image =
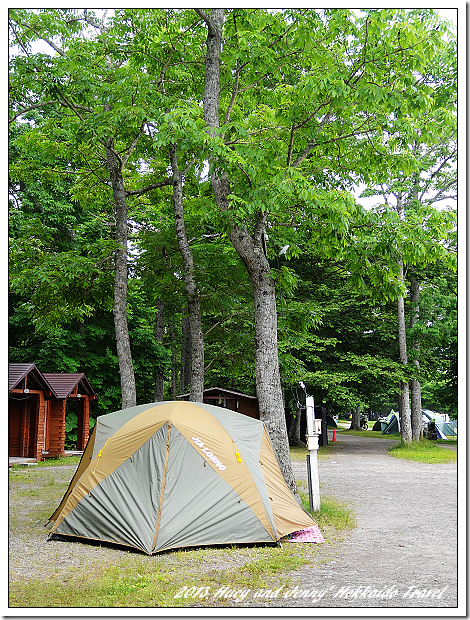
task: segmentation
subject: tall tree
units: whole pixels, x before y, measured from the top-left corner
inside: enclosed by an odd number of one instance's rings
[[[191,387],[189,398],[190,402],[202,402],[204,386],[204,344],[198,286],[196,281],[194,259],[187,236],[184,218],[183,197],[183,186],[182,175],[179,168],[176,145],[171,145],[170,150],[170,160],[173,177],[173,202],[174,206],[176,235],[183,262],[183,275],[186,292],[188,298],[189,330],[191,337],[191,357],[190,362],[191,378],[190,383]]]
[[[113,254],[115,246],[111,230],[112,206],[96,198],[89,203],[70,200],[75,175],[48,176],[47,170],[68,162],[69,168],[77,166],[69,152],[60,153],[53,149],[47,154],[40,148],[31,148],[31,128],[28,122],[12,126],[10,148],[9,259],[10,290],[9,301],[9,355],[11,361],[22,362],[35,361],[44,372],[86,372],[100,399],[94,406],[94,414],[103,414],[121,407],[120,381],[113,322]],[[152,385],[149,377],[155,372],[164,370],[168,363],[168,356],[164,348],[156,345],[153,334],[152,306],[143,299],[138,283],[135,279],[131,284],[128,297],[129,325],[136,358],[135,368],[137,395],[141,402],[148,402],[152,396]],[[38,115],[46,115],[52,111],[35,110],[29,123],[37,125],[43,120]]]
[[[277,13],[214,9],[209,13],[195,9],[207,26],[204,116],[211,142],[210,177],[217,206],[225,218],[229,236],[251,278],[255,302],[255,343],[257,390],[261,417],[266,423],[285,477],[291,488],[295,487],[289,460],[278,361],[276,299],[266,250],[278,223],[293,227],[297,232],[324,227],[323,234],[338,252],[356,210],[353,201],[346,193],[332,189],[354,169],[360,174],[375,156],[374,138],[380,125],[396,108],[411,110],[414,97],[403,85],[414,83],[413,72],[419,66],[420,56],[430,56],[437,39],[429,25],[415,15],[410,21],[404,12],[369,11],[357,20],[350,11],[284,11]],[[222,96],[220,86],[221,76],[227,85]],[[317,243],[322,234],[312,237]],[[223,36],[225,41],[222,55],[221,44]],[[344,44],[349,36],[347,50]]]
[[[255,353],[257,394],[259,403],[260,419],[265,422],[285,479],[292,491],[296,493],[296,485],[290,461],[278,361],[277,338],[277,319],[274,284],[270,275],[270,269],[266,249],[266,228],[267,214],[260,210],[257,216],[253,235],[245,226],[232,223],[229,233],[230,239],[247,269],[253,285],[255,312]],[[225,9],[213,9],[210,16],[200,9],[195,10],[208,26],[204,102],[204,116],[210,135],[216,136],[219,128],[220,88],[222,33],[225,16]],[[230,212],[230,182],[225,171],[212,169],[211,181],[217,206],[224,212]],[[230,113],[227,109],[226,121]]]
[[[421,385],[419,379],[420,340],[415,340],[412,347],[408,346],[407,330],[412,329],[419,319],[419,304],[420,286],[425,284],[419,280],[420,267],[440,259],[446,262],[451,268],[455,267],[455,254],[449,246],[449,238],[455,223],[451,205],[456,196],[456,107],[455,58],[453,52],[455,48],[455,40],[451,35],[449,40],[437,55],[430,60],[418,80],[426,86],[427,105],[413,118],[399,122],[400,128],[391,144],[390,169],[379,190],[368,191],[369,195],[380,192],[387,208],[395,209],[401,222],[406,225],[403,240],[398,247],[399,280],[402,287],[402,294],[398,296],[398,329],[401,361],[406,366],[411,353],[415,373],[407,371],[410,380],[401,382],[400,414],[403,441],[418,441],[422,435]],[[410,319],[406,322],[405,305],[406,280],[408,271],[411,298]],[[402,163],[407,157],[411,167],[408,172],[404,172]],[[414,244],[409,242],[414,236]]]
[[[27,57],[27,73],[24,69],[24,58],[20,55],[13,59],[14,69],[10,94],[13,100],[13,120],[33,109],[52,106],[62,112],[56,121],[75,133],[75,149],[80,144],[85,165],[81,172],[85,181],[91,174],[111,190],[115,209],[114,298],[114,317],[117,353],[119,361],[123,409],[136,404],[136,388],[127,317],[128,239],[128,196],[139,195],[156,188],[171,184],[171,180],[167,176],[163,180],[135,190],[126,187],[125,170],[131,163],[137,146],[145,131],[145,111],[136,104],[143,105],[148,91],[144,88],[140,89],[139,79],[123,55],[115,53],[112,27],[106,25],[106,11],[100,20],[86,10],[80,13],[42,10],[38,12],[17,10],[10,12],[10,25],[13,41]],[[29,48],[33,40],[45,42],[52,50],[51,55],[39,54],[32,55]],[[98,172],[103,165],[103,155],[108,177],[103,179]],[[97,34],[90,37],[85,30],[91,26]],[[34,97],[34,104],[29,99],[31,91]],[[126,89],[122,85],[125,80],[128,85]]]

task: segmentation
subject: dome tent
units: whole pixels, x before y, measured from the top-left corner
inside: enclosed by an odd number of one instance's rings
[[[457,432],[456,423],[450,423],[448,420],[448,416],[439,414],[428,410],[423,409],[422,413],[423,429],[426,429],[430,421],[434,421],[438,439],[448,440],[448,436],[453,437],[457,436]],[[392,412],[388,418],[388,423],[385,424],[381,434],[398,434],[400,431],[399,413]]]
[[[282,537],[299,529],[316,525],[311,516],[298,504],[284,481],[263,422],[229,410],[206,404],[177,401],[142,405],[98,417],[96,425],[77,470],[61,503],[50,519],[54,524],[50,533],[116,543],[136,548],[149,554],[180,547],[235,543],[276,542]]]

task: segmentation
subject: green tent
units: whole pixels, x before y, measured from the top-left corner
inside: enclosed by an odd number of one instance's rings
[[[429,410],[423,409],[423,424],[427,425],[431,421],[435,421],[436,427],[438,433],[438,437],[445,439],[449,437],[457,437],[457,421],[450,421],[449,415],[443,415]]]
[[[338,428],[336,422],[332,416],[327,415],[326,417],[327,427],[330,428]]]
[[[448,437],[457,437],[457,427],[456,422],[448,422],[446,417],[434,412],[427,410],[422,410],[423,427],[427,425],[430,421],[435,421],[438,438],[445,439]],[[400,426],[398,416],[399,415],[394,412],[390,414],[388,421],[382,431],[382,434],[398,434],[400,431]]]
[[[206,404],[178,401],[145,404],[99,417],[77,470],[61,503],[49,520],[55,522],[49,536],[61,535],[116,543],[136,548],[149,554],[180,547],[235,543],[276,542],[283,536],[306,527],[316,526],[315,521],[296,501],[283,478],[263,422],[229,410]]]
[[[399,427],[399,423],[397,414],[394,413],[389,416],[390,418],[384,429],[382,430],[382,434],[397,434],[400,432]]]

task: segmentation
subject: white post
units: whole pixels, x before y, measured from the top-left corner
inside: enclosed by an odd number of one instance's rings
[[[310,509],[316,511],[320,510],[320,501],[319,478],[317,457],[317,453],[319,446],[319,442],[318,437],[321,432],[321,420],[315,420],[314,405],[314,400],[312,396],[306,396],[307,433],[306,435],[307,443],[307,447],[309,451],[308,457],[310,466],[309,468],[310,476],[309,485],[311,490]]]

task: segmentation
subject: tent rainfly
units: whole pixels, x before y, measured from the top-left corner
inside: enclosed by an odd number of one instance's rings
[[[263,422],[229,410],[206,404],[177,401],[141,405],[98,417],[96,424],[76,472],[62,501],[49,520],[55,522],[48,537],[59,535],[111,542],[139,549],[149,555],[169,549],[183,547],[233,543],[277,542],[281,537],[303,528],[316,525],[314,520],[296,501],[283,478]]]

